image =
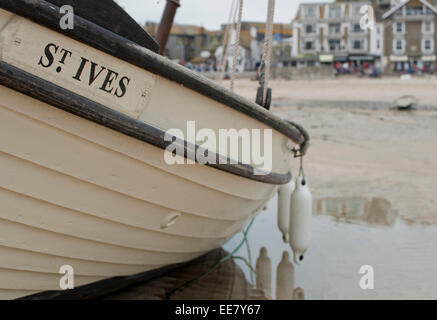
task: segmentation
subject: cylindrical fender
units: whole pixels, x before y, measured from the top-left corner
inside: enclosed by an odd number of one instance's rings
[[[310,244],[312,236],[311,228],[312,212],[312,197],[308,185],[308,180],[301,175],[298,176],[296,183],[296,187],[294,192],[292,195],[290,205],[290,218],[289,235],[290,245],[294,254],[294,261],[298,264],[303,261],[305,252],[306,252]]]
[[[296,182],[292,181],[287,184],[280,186],[278,190],[278,204],[277,221],[278,227],[282,235],[284,243],[289,243],[289,236],[290,202],[291,196],[295,188],[295,183]]]

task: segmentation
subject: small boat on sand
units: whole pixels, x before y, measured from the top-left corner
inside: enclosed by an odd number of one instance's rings
[[[243,228],[281,185],[291,181],[291,163],[297,149],[304,153],[308,144],[308,137],[302,128],[279,118],[258,105],[157,54],[153,39],[146,37],[129,37],[125,27],[98,24],[80,15],[80,10],[76,10],[73,29],[62,30],[58,25],[62,15],[55,1],[31,0],[0,0],[0,300],[27,297],[44,297],[43,291],[60,291],[61,266],[71,266],[74,271],[74,286],[78,287],[110,278],[151,272],[192,260],[220,246]],[[164,150],[172,143],[165,139],[165,133],[171,128],[186,128],[188,121],[195,121],[197,128],[209,128],[216,132],[223,128],[272,129],[272,171],[265,174],[256,174],[256,165],[243,163],[170,165],[164,159]],[[187,157],[199,147],[197,142],[192,143],[181,138]],[[127,21],[126,13],[118,7],[119,21]],[[109,1],[98,1],[101,7]]]

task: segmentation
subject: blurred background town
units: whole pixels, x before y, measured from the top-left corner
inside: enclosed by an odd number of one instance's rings
[[[346,74],[356,74],[363,77],[378,77],[384,74],[417,76],[430,75],[437,72],[435,44],[437,37],[435,30],[437,7],[437,0],[409,0],[338,1],[332,2],[300,2],[295,17],[290,17],[290,23],[278,23],[274,25],[274,40],[272,78],[294,79],[331,77]],[[225,77],[228,76],[232,63],[232,53],[222,59],[228,47],[232,47],[235,40],[235,26],[224,22],[219,30],[209,30],[197,24],[174,24],[165,52],[167,57],[193,70],[207,74],[216,72],[218,61],[226,60]],[[265,21],[243,21],[242,25],[237,63],[238,76],[243,77],[253,76],[260,64],[265,33]],[[362,25],[363,16],[370,14],[362,9],[368,5],[372,8],[374,23]],[[144,28],[152,35],[156,35],[159,23],[147,21]],[[230,31],[230,36],[225,35]]]

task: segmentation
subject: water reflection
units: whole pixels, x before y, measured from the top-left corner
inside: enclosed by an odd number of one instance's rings
[[[294,266],[290,259],[290,255],[288,251],[283,251],[281,259],[277,266],[274,274],[276,277],[276,296],[273,296],[272,289],[272,262],[268,255],[267,247],[261,247],[256,264],[256,288],[262,292],[266,298],[270,299],[275,298],[278,300],[304,300],[304,292],[302,288],[295,288],[294,281],[295,274],[294,273]]]
[[[374,198],[370,199],[360,198],[326,198],[324,199],[315,199],[313,205],[314,215],[328,215],[333,217],[340,221],[341,220],[348,222],[364,222],[368,224],[375,225],[392,226],[395,224],[397,217],[397,212],[391,208],[391,204],[388,200],[381,198]]]
[[[271,298],[272,288],[272,270],[271,261],[267,253],[266,247],[261,247],[258,258],[256,264],[256,288],[264,293],[266,297]]]
[[[216,264],[221,259],[229,254],[225,249],[219,248],[183,267],[174,270],[158,278],[135,286],[126,290],[111,295],[106,299],[129,300],[152,300],[173,299],[180,300],[190,299],[248,300],[267,299],[263,290],[257,290],[253,286],[246,278],[244,273],[235,260],[231,259],[220,265],[210,273],[210,271]]]
[[[158,279],[153,280],[111,297],[118,299],[164,299],[167,293],[181,287],[188,281],[195,279],[189,286],[172,294],[170,299],[269,299],[292,300],[315,299],[437,299],[437,227],[409,223],[399,217],[389,201],[379,198],[322,198],[313,200],[314,217],[312,226],[313,240],[302,265],[296,265],[291,262],[292,253],[289,245],[282,241],[282,236],[277,227],[277,200],[275,196],[267,205],[267,210],[260,213],[248,234],[247,251],[242,247],[235,258],[227,261],[209,273],[216,263],[237,247],[244,239],[240,233],[222,248],[214,251],[207,255],[184,267],[173,271]],[[362,265],[369,265],[374,268],[375,278],[375,290],[362,290],[359,285],[361,275],[359,271]]]
[[[276,274],[276,300],[292,300],[298,297],[303,297],[303,290],[299,288],[295,288],[294,281],[295,274],[294,273],[294,266],[290,260],[290,256],[288,252],[284,251],[280,262],[277,267]]]
[[[277,299],[347,299],[437,299],[437,227],[408,222],[398,215],[389,201],[381,198],[315,198],[313,206],[314,214],[312,227],[313,237],[312,244],[307,253],[306,259],[302,265],[296,265],[290,262],[291,250],[288,244],[283,243],[281,234],[277,227],[277,199],[273,199],[268,203],[267,210],[259,215],[248,236],[252,254],[258,254],[263,247],[269,258],[272,266],[278,266],[274,270],[270,297]],[[375,290],[362,290],[358,284],[362,275],[358,272],[363,265],[372,265],[375,273]],[[237,236],[224,246],[232,249],[242,238]],[[248,278],[250,270],[238,262]]]

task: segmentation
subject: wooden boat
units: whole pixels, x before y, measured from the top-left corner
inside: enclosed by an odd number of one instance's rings
[[[302,128],[275,116],[261,107],[182,67],[171,62],[145,47],[148,42],[124,37],[120,28],[103,27],[75,14],[73,30],[61,30],[59,7],[43,0],[0,0],[0,298],[39,297],[40,292],[60,290],[60,266],[67,265],[74,267],[74,285],[78,287],[113,277],[141,274],[192,260],[218,247],[244,227],[276,190],[277,185],[287,183],[291,178],[292,147],[297,146],[303,153],[309,139]],[[170,143],[164,140],[165,131],[171,128],[184,128],[189,120],[194,120],[199,128],[272,129],[273,171],[264,175],[255,175],[253,166],[241,163],[217,165],[168,165],[164,160],[164,150]],[[182,140],[188,155],[196,146]]]

